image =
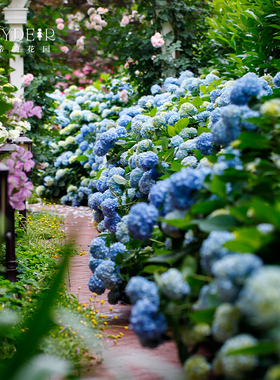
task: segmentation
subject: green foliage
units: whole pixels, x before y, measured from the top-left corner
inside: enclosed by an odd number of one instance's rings
[[[97,307],[94,303],[89,307],[80,306],[78,298],[68,292],[66,283],[63,284],[64,273],[71,255],[78,254],[72,246],[65,246],[65,235],[61,229],[62,217],[40,212],[28,216],[26,233],[18,227],[19,219],[16,220],[16,253],[18,274],[16,283],[12,283],[0,277],[0,301],[2,305],[2,310],[0,314],[0,338],[1,378],[13,378],[14,370],[19,370],[24,363],[35,354],[46,355],[46,359],[54,358],[55,362],[63,364],[59,359],[67,358],[73,367],[80,367],[82,363],[86,363],[92,357],[90,351],[95,344],[94,351],[99,350],[99,344],[94,335],[95,330],[101,332],[101,321],[94,311]],[[1,262],[4,258],[4,245],[1,249]],[[92,326],[85,327],[89,321],[91,315]],[[91,342],[84,337],[91,336]],[[57,277],[53,274],[59,269]],[[17,347],[16,355],[14,355],[15,347]],[[62,265],[58,264],[58,258]],[[8,314],[10,318],[6,322]]]
[[[279,43],[280,35],[279,16],[280,18],[280,6],[278,1],[272,0],[266,0],[262,1],[256,0],[245,0],[237,1],[213,0],[214,16],[208,19],[210,27],[209,34],[212,41],[216,43],[216,48],[223,51],[222,55],[217,55],[217,50],[213,62],[215,66],[220,69],[223,74],[232,77],[238,77],[243,75],[249,71],[262,75],[265,73],[276,74],[280,69],[279,59],[280,55]]]
[[[124,65],[129,59],[134,63],[129,65],[128,72],[133,82],[138,84],[140,93],[147,93],[151,85],[162,81],[162,72],[164,76],[176,75],[183,69],[189,69],[197,73],[199,68],[207,64],[210,50],[204,49],[205,34],[207,30],[206,17],[211,15],[211,8],[209,3],[205,1],[198,2],[194,0],[183,1],[179,0],[172,1],[168,0],[142,0],[131,8],[129,3],[126,8],[111,8],[109,13],[105,18],[108,24],[101,32],[90,31],[86,33],[87,38],[96,35],[99,39],[99,49],[106,55],[117,56],[116,65]],[[151,43],[151,38],[155,32],[161,33],[163,25],[169,22],[172,30],[165,36],[165,49],[154,48]],[[121,19],[124,14],[131,13],[132,9],[137,10],[141,17],[133,20],[125,27],[120,26]]]

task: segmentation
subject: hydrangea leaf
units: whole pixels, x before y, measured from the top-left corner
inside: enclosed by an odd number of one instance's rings
[[[79,156],[74,160],[77,161],[79,162],[88,160],[88,156],[82,155]]]
[[[219,215],[203,220],[197,220],[196,223],[199,227],[201,231],[208,232],[210,232],[216,230],[230,230],[235,227],[239,225],[236,219],[231,215]]]
[[[119,175],[116,174],[112,176],[113,180],[117,183],[122,185],[126,185],[127,181],[125,178]]]

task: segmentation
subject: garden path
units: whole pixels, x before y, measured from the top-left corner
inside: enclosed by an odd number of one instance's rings
[[[119,304],[113,306],[113,310],[109,311],[111,306],[107,301],[106,293],[95,298],[95,306],[102,313],[112,317],[112,323],[108,322],[108,328],[107,333],[117,335],[120,331],[124,334],[122,338],[117,340],[117,346],[112,339],[105,339],[104,346],[106,346],[103,354],[104,360],[102,364],[96,365],[96,362],[83,370],[82,377],[88,380],[117,380],[115,379],[128,380],[179,380],[184,379],[180,363],[177,354],[177,350],[174,342],[170,341],[152,350],[141,346],[133,331],[124,329],[128,322],[131,307]],[[76,207],[53,205],[49,206],[43,205],[29,205],[28,209],[34,211],[44,209],[47,211],[62,214],[65,220],[64,230],[69,240],[75,239],[76,248],[82,253],[72,258],[68,276],[68,286],[71,293],[78,297],[80,303],[90,304],[90,299],[93,295],[89,290],[87,285],[91,272],[88,266],[89,253],[88,252],[88,247],[92,239],[99,234],[92,226],[92,213],[90,208],[84,207]],[[117,319],[113,318],[117,315]]]

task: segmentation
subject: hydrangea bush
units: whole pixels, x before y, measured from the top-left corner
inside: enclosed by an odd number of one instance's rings
[[[93,210],[94,225],[101,234],[91,242],[89,266],[93,273],[89,281],[89,289],[99,295],[109,288],[108,299],[112,304],[122,301],[133,303],[130,324],[144,346],[154,347],[168,339],[171,332],[178,345],[179,356],[186,369],[186,378],[206,379],[210,374],[230,379],[255,378],[277,379],[277,365],[279,317],[279,269],[275,255],[279,241],[280,218],[279,203],[279,177],[280,159],[279,142],[280,92],[279,73],[273,78],[267,74],[261,78],[251,72],[236,81],[226,81],[213,71],[205,77],[195,78],[191,71],[185,71],[177,78],[167,77],[163,87],[152,86],[150,95],[140,98],[136,104],[122,110],[112,127],[108,127],[92,141],[92,156],[101,163],[91,176],[92,190],[87,202]]]

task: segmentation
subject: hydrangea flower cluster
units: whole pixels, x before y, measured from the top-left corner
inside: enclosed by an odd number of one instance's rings
[[[164,315],[158,312],[159,302],[158,288],[156,284],[140,276],[134,276],[128,283],[125,290],[133,305],[130,318],[130,328],[132,328],[137,335],[140,341],[143,346],[153,348],[163,342],[162,336],[166,329],[167,325]]]

